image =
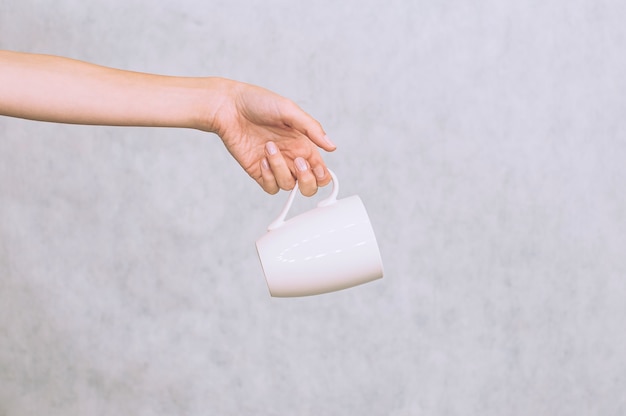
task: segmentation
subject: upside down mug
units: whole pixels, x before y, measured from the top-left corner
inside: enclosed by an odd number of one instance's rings
[[[287,202],[280,214],[268,227],[268,232],[256,241],[257,251],[271,296],[276,297],[290,297],[316,295],[348,288],[378,279],[383,276],[382,261],[374,232],[365,208],[360,198],[355,195],[342,199],[337,199],[339,187],[336,175],[330,171],[333,184],[331,195],[317,204],[316,208],[289,219],[285,220],[298,189],[297,184],[289,195]]]

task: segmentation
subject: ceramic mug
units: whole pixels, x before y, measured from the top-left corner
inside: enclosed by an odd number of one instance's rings
[[[268,227],[268,232],[256,241],[257,251],[271,296],[278,297],[290,297],[315,295],[344,289],[375,280],[383,276],[382,262],[375,235],[365,208],[360,198],[356,195],[341,199],[337,199],[339,187],[336,175],[330,171],[333,184],[331,195],[319,203],[316,208],[289,219],[285,220],[298,189],[297,184],[291,192],[281,213]]]

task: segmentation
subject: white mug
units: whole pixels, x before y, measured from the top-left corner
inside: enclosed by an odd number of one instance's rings
[[[287,220],[285,218],[298,191],[297,183],[291,192],[286,204],[277,219],[268,226],[268,232],[256,241],[257,251],[271,296],[278,297],[290,297],[315,295],[345,289],[383,277],[382,261],[374,232],[364,206],[360,198],[356,195],[338,200],[337,196],[339,188],[337,177],[330,171],[333,183],[331,195],[319,203],[316,208]]]

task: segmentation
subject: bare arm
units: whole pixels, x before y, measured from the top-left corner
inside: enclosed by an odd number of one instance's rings
[[[230,152],[246,171],[270,194],[282,189],[291,189],[297,178],[303,195],[313,195],[318,188],[331,180],[317,147],[331,152],[335,147],[327,138],[320,124],[289,100],[259,87],[221,78],[174,77],[119,70],[61,57],[0,51],[0,114],[35,120],[79,124],[194,128],[218,134]]]

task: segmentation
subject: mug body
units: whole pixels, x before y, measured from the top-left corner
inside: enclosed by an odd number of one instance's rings
[[[383,274],[382,262],[375,235],[365,208],[357,195],[338,200],[328,206],[318,207],[288,220],[278,227],[268,232],[256,242],[257,250],[271,295],[275,297],[285,297],[314,295],[347,288],[381,278]]]

